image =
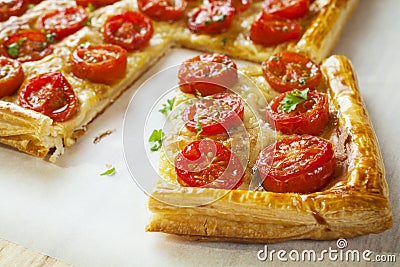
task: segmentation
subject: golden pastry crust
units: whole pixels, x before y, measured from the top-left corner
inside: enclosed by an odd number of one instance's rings
[[[112,5],[100,8],[91,13],[91,26],[86,27],[56,44],[53,54],[39,61],[23,63],[23,68],[27,79],[44,72],[55,71],[61,71],[72,85],[80,103],[77,114],[69,121],[62,123],[52,123],[47,117],[46,131],[51,134],[41,135],[35,127],[44,127],[40,122],[31,122],[30,131],[17,123],[27,118],[43,117],[25,109],[19,108],[10,109],[6,107],[8,101],[18,106],[16,95],[0,99],[0,142],[13,146],[20,150],[39,157],[44,157],[51,151],[55,151],[49,159],[53,162],[64,150],[63,145],[68,146],[72,145],[85,129],[86,125],[110,104],[160,57],[164,55],[173,46],[179,46],[212,52],[222,52],[231,56],[256,62],[261,62],[277,51],[289,50],[300,51],[318,61],[328,56],[338,39],[347,19],[357,5],[358,0],[317,0],[313,2],[310,13],[299,22],[307,29],[300,40],[285,43],[272,48],[267,48],[253,44],[248,38],[251,23],[262,9],[262,1],[255,1],[250,9],[243,13],[235,15],[235,20],[232,26],[226,33],[215,35],[198,35],[190,32],[186,26],[186,18],[174,23],[157,22],[153,21],[155,32],[148,46],[142,50],[128,54],[128,68],[124,79],[111,86],[93,83],[75,77],[71,72],[71,68],[68,60],[73,50],[81,43],[88,41],[96,44],[103,42],[101,35],[101,27],[108,16],[127,10],[137,10],[136,0],[121,0]],[[12,17],[7,21],[0,24],[0,41],[4,40],[7,36],[21,29],[34,28],[38,17],[42,14],[52,10],[75,5],[75,1],[67,0],[45,0],[20,17]],[[192,1],[189,6],[188,13],[203,1]],[[9,127],[26,132],[22,134],[10,132]]]
[[[354,72],[350,62],[344,56],[332,56],[324,61],[321,67],[328,90],[331,111],[336,113],[337,120],[333,131],[344,137],[341,141],[335,133],[329,135],[337,147],[343,145],[346,167],[341,176],[336,179],[322,191],[309,194],[286,193],[246,190],[229,190],[181,187],[160,183],[153,193],[148,205],[153,215],[146,230],[176,234],[192,239],[217,241],[260,242],[277,242],[296,239],[331,239],[352,237],[369,233],[379,233],[391,227],[393,221],[382,159],[376,137],[360,94]],[[199,206],[198,203],[208,203]]]

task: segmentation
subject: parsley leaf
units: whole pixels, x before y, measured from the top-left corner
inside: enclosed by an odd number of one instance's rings
[[[196,139],[199,139],[200,134],[203,132],[202,124],[201,124],[199,116],[197,119],[196,130],[197,130]]]
[[[13,43],[11,44],[6,46],[7,48],[7,52],[10,57],[14,59],[18,57],[19,53],[19,46],[21,46],[17,43]]]
[[[56,34],[54,33],[47,33],[46,36],[46,41],[50,43],[52,43],[56,40],[55,39]]]
[[[227,37],[223,37],[221,40],[222,43],[224,47],[225,47],[227,43],[227,42],[231,39]]]
[[[171,99],[167,99],[167,103],[165,104],[163,104],[163,108],[158,111],[162,113],[162,114],[166,114],[170,111],[172,111],[175,100],[175,97]]]
[[[92,12],[96,9],[94,5],[93,5],[90,1],[87,7],[90,12]]]
[[[109,176],[114,175],[116,171],[115,167],[112,167],[99,175],[104,176]]]
[[[162,129],[158,129],[160,130],[153,130],[152,134],[150,136],[148,141],[153,145],[150,149],[152,151],[158,151],[162,146],[162,141],[164,137],[164,133],[163,133]]]
[[[280,110],[288,113],[296,109],[297,105],[302,103],[309,99],[308,97],[308,93],[309,89],[307,87],[307,89],[300,91],[296,89],[291,92],[287,93],[284,98],[280,103]]]

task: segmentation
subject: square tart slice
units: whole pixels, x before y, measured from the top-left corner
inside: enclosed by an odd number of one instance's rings
[[[299,239],[327,240],[340,238],[348,238],[371,233],[380,233],[392,226],[392,214],[382,157],[377,140],[359,90],[355,74],[350,61],[343,56],[331,56],[320,65],[323,76],[323,81],[318,90],[326,93],[329,99],[330,119],[321,136],[333,143],[336,157],[341,167],[339,172],[328,185],[319,191],[307,194],[269,192],[260,187],[254,186],[251,169],[259,152],[266,145],[274,140],[270,138],[280,139],[285,136],[270,129],[261,127],[261,132],[266,131],[265,138],[257,138],[261,134],[254,131],[244,117],[245,124],[250,136],[250,154],[243,184],[235,190],[187,187],[180,186],[176,181],[176,175],[172,161],[168,161],[166,153],[161,151],[160,174],[162,178],[152,193],[147,206],[152,214],[150,221],[145,230],[151,232],[162,232],[182,236],[193,240],[245,242],[254,243],[268,243]],[[265,81],[259,67],[241,70],[255,82],[264,94],[268,102],[275,94]],[[189,143],[196,138],[180,132],[178,142]],[[166,151],[176,150],[182,145],[167,144]],[[229,146],[228,139],[220,141]],[[246,99],[247,104],[252,105],[252,100]],[[164,138],[168,141],[170,133]]]

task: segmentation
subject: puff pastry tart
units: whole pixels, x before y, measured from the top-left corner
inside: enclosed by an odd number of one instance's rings
[[[196,80],[185,72],[189,65],[207,62],[222,62],[236,70],[229,59],[222,60],[210,59],[210,55],[196,58],[201,62],[189,60],[182,64],[179,71],[180,88],[177,92],[161,148],[160,180],[151,196],[148,205],[152,215],[147,231],[174,234],[197,240],[252,242],[277,242],[296,239],[315,239],[320,240],[352,237],[372,233],[379,233],[392,226],[392,214],[380,149],[357,85],[356,76],[349,60],[343,56],[332,56],[323,61],[320,66],[303,55],[292,52],[282,52],[269,57],[262,65],[239,70],[234,85],[227,86],[226,76],[235,77],[235,73],[227,73],[227,68],[215,67],[203,68],[203,80]],[[210,87],[203,83],[218,80],[218,84],[231,89],[211,87],[213,94],[209,94]]]
[[[230,56],[261,63],[270,55],[279,51],[290,50],[304,53],[319,62],[329,54],[338,39],[346,21],[356,6],[358,0],[341,0],[289,1],[298,5],[292,6],[286,1],[178,1],[173,6],[170,1],[98,0],[89,1],[81,0],[45,0],[41,1],[15,0],[0,4],[1,85],[0,94],[0,142],[41,158],[49,155],[52,162],[85,131],[85,127],[145,71],[173,46],[179,46],[213,52],[222,52]]]

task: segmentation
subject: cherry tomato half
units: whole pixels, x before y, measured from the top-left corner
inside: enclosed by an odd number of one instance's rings
[[[290,91],[297,88],[301,90],[306,88],[315,89],[319,86],[322,78],[322,74],[318,65],[308,57],[294,52],[281,52],[272,56],[262,64],[262,67],[264,76],[272,88],[280,92]]]
[[[238,13],[246,11],[250,6],[252,2],[252,0],[227,0],[227,4],[228,3],[234,8],[236,13]],[[213,2],[220,1],[222,0],[209,0],[209,2]]]
[[[19,101],[21,106],[41,113],[48,116],[56,122],[62,122],[68,120],[76,113],[77,107],[77,99],[73,90],[67,79],[59,71],[54,73],[45,73],[35,77],[27,82],[23,84],[19,92]]]
[[[0,1],[0,21],[4,21],[8,20],[11,16],[19,16],[23,14],[27,9],[28,5],[29,4],[27,0],[9,0],[7,1],[4,0]]]
[[[84,27],[88,19],[88,15],[86,10],[81,7],[69,7],[52,11],[43,15],[39,19],[39,28],[43,29],[47,32],[55,34],[55,39],[60,40],[65,37],[74,33]]]
[[[233,87],[237,82],[238,78],[237,71],[237,67],[234,61],[225,55],[215,54],[204,54],[192,58],[182,63],[178,72],[178,77],[180,89],[183,93],[197,94],[201,94],[202,96],[206,96],[217,93],[223,92]]]
[[[93,82],[111,84],[125,76],[125,73],[127,65],[127,54],[125,49],[115,45],[90,45],[86,47],[81,45],[74,52],[71,58],[71,62],[72,72],[78,77],[89,80]]]
[[[86,7],[90,4],[94,6],[95,7],[99,7],[113,4],[121,0],[75,0],[76,4],[80,6]]]
[[[272,100],[267,109],[267,120],[271,125],[275,125],[275,129],[286,134],[310,134],[315,135],[319,134],[328,122],[329,120],[329,108],[328,99],[326,95],[314,90],[307,93],[308,100],[296,105],[295,110],[288,112],[282,110],[282,102],[288,94],[293,94],[293,90],[279,95]]]
[[[40,31],[32,30],[24,30],[10,36],[3,41],[1,49],[4,56],[11,58],[16,59],[21,62],[36,61],[41,59],[53,52],[53,48],[48,39],[47,34]]]
[[[202,140],[195,141],[186,146],[183,150],[177,157],[175,161],[175,169],[178,177],[177,180],[182,186],[226,189],[235,189],[239,187],[243,181],[244,173],[243,167],[238,156],[222,144],[212,140],[204,139]]]
[[[231,127],[241,124],[244,116],[244,104],[240,97],[229,93],[219,93],[221,94],[216,94],[209,98],[203,98],[185,109],[183,113],[183,120],[185,121],[185,125],[190,131],[204,135],[210,136],[228,132]]]
[[[281,193],[293,192],[296,193],[308,193],[320,190],[331,181],[335,168],[336,162],[334,155],[333,145],[329,142],[319,137],[307,135],[296,135],[281,140],[265,148],[259,155],[256,164],[265,189],[269,191]]]
[[[12,59],[0,56],[0,98],[6,96],[11,95],[18,90],[24,79],[24,73],[20,62]]]
[[[183,14],[187,5],[187,1],[185,0],[138,0],[138,4],[139,10],[151,18],[156,20],[167,21],[173,21],[177,20],[182,17]]]
[[[310,0],[266,0],[264,10],[265,12],[290,19],[296,19],[302,17],[308,13],[310,4]]]
[[[229,3],[218,1],[219,2],[207,3],[202,5],[193,11],[189,17],[188,22],[188,27],[192,32],[202,34],[215,34],[224,32],[229,29],[232,23],[235,10]]]
[[[146,16],[140,13],[133,11],[127,11],[127,12],[109,17],[105,23],[103,33],[104,38],[107,43],[118,45],[124,48],[129,51],[137,50],[147,45],[149,42],[153,34],[153,28],[151,20]]]
[[[274,46],[288,41],[298,39],[301,35],[303,30],[301,25],[294,21],[289,20],[275,15],[269,14],[263,12],[252,24],[250,30],[250,39],[255,43],[266,47],[270,46]]]

